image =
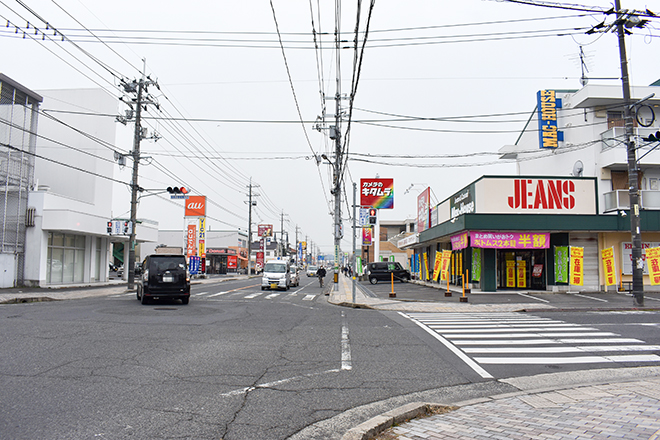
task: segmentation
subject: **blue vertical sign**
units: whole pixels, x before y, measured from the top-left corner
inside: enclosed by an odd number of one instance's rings
[[[537,92],[537,111],[539,134],[539,138],[540,148],[554,149],[558,148],[558,142],[563,141],[563,132],[558,130],[557,119],[557,109],[562,109],[562,100],[557,98],[555,90],[541,90]]]
[[[195,275],[199,274],[201,262],[201,257],[197,256],[191,256],[189,262],[189,272],[191,275]]]

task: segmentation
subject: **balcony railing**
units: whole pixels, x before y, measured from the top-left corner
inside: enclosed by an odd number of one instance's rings
[[[608,212],[618,210],[626,210],[630,209],[629,190],[614,190],[616,191],[608,192],[603,194],[604,200],[604,212]],[[660,191],[652,190],[640,190],[640,204],[643,209],[652,210],[660,210]]]

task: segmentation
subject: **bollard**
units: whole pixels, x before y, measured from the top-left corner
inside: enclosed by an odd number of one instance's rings
[[[396,297],[396,294],[394,290],[394,276],[392,272],[391,274],[391,291],[389,295],[390,298],[392,298]]]
[[[447,274],[447,289],[445,293],[445,297],[451,297],[452,295],[451,291],[449,289],[449,274]]]
[[[460,297],[459,301],[462,302],[468,302],[468,299],[466,295],[466,290],[470,290],[468,289],[466,289],[465,284],[468,273],[467,269],[466,271],[466,275],[464,279],[463,280],[463,284],[462,297]]]

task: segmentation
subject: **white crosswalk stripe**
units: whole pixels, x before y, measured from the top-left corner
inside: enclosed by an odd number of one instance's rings
[[[660,362],[660,346],[647,344],[639,339],[622,337],[617,333],[601,331],[592,327],[567,323],[557,320],[513,313],[421,313],[400,313],[404,316],[438,334],[441,339],[452,345],[480,365],[543,365],[616,363],[620,362],[637,363]]]
[[[195,293],[191,295],[198,300],[200,299],[221,300],[221,297],[236,299],[242,299],[253,300],[257,299],[268,300],[278,300],[294,301],[298,300],[305,301],[312,301],[318,297],[318,294],[306,294],[301,292],[303,288],[286,293],[283,291],[268,292],[264,291],[260,291],[252,292],[248,290],[231,291],[222,291],[214,293],[206,291]]]

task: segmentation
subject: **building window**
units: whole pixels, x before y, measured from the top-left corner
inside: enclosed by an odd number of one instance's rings
[[[49,232],[48,237],[47,268],[47,284],[78,283],[83,282],[84,268],[85,237],[80,235],[65,234],[56,232]]]

